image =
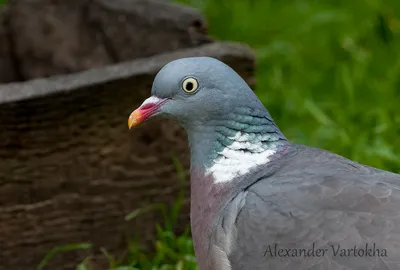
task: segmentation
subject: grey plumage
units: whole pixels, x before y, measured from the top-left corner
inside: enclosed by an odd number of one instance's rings
[[[161,70],[154,81],[151,99],[144,102],[139,111],[153,107],[151,115],[163,115],[177,120],[187,131],[191,150],[191,223],[196,255],[200,270],[315,269],[400,269],[400,179],[400,175],[365,166],[329,152],[288,142],[274,122],[266,109],[247,85],[232,69],[215,59],[204,57],[179,59],[170,63]],[[184,89],[187,77],[197,86]],[[130,119],[129,126],[138,121]]]
[[[279,163],[273,170],[263,168],[252,177],[253,183],[237,190],[233,198],[245,195],[245,202],[241,208],[236,211],[221,211],[220,219],[216,223],[214,232],[218,236],[223,229],[223,220],[227,218],[236,220],[229,226],[235,230],[235,246],[228,256],[233,269],[382,269],[400,269],[400,179],[399,175],[360,165],[337,155],[325,151],[292,144],[290,153],[274,162]],[[335,254],[340,244],[340,249],[364,248],[367,244],[372,249],[374,245],[381,252],[370,255],[361,253],[355,256],[352,252],[348,257]],[[314,253],[309,256],[300,254],[301,249],[311,249],[314,243],[316,249],[326,250],[320,257]],[[286,251],[280,256],[274,253],[275,245],[283,249],[293,249],[292,252],[298,252],[293,257],[287,256]],[[231,201],[226,207],[231,206]]]

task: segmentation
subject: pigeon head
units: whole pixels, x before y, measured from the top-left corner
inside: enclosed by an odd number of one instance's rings
[[[239,106],[262,107],[262,105],[243,79],[233,70],[225,64],[213,58],[207,57],[192,57],[175,60],[169,63],[161,69],[155,78],[152,89],[152,96],[144,102],[140,108],[132,114],[129,120],[129,127],[134,126],[147,119],[156,115],[162,115],[174,119],[188,129],[198,126],[202,127],[214,124],[213,121],[222,119],[235,108]]]
[[[232,68],[216,59],[208,57],[192,57],[175,60],[169,63],[162,68],[156,76],[152,88],[152,96],[144,101],[142,105],[131,114],[128,120],[129,129],[154,116],[159,115],[174,119],[187,130],[191,152],[191,166],[200,168],[204,171],[215,170],[225,175],[224,171],[228,165],[234,166],[244,162],[239,168],[241,172],[235,172],[234,175],[247,172],[249,167],[268,161],[267,157],[275,152],[285,139],[273,121],[268,112],[248,85]],[[213,168],[217,163],[222,168]]]

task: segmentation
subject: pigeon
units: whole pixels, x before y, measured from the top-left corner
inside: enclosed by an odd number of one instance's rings
[[[152,85],[151,96],[138,108],[132,112],[128,119],[129,129],[157,115],[175,120],[186,130],[190,149],[190,182],[191,188],[190,221],[196,259],[200,270],[332,269],[387,270],[400,269],[400,175],[357,163],[331,152],[289,142],[273,120],[268,111],[243,79],[231,68],[219,60],[209,57],[189,57],[175,60],[165,65],[157,74]]]

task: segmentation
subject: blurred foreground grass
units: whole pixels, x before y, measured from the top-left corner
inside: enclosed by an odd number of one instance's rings
[[[294,142],[322,148],[329,150],[365,164],[400,173],[400,158],[398,154],[400,147],[400,58],[400,0],[329,0],[321,1],[313,0],[281,1],[267,0],[203,0],[180,0],[203,11],[209,22],[210,34],[220,40],[232,40],[246,43],[255,49],[257,57],[257,85],[256,92],[289,140]],[[147,270],[170,269],[195,269],[190,237],[186,234],[179,236],[174,235],[169,226],[159,227],[157,231],[156,254],[148,254],[133,243],[127,249],[127,261],[118,263],[108,255],[112,269],[142,269]],[[89,269],[80,264],[80,270]]]

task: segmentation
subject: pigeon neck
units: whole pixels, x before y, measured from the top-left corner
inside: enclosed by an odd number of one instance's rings
[[[206,176],[212,176],[214,183],[226,183],[247,173],[259,165],[268,163],[276,153],[280,152],[288,142],[265,109],[243,108],[236,108],[233,112],[218,119],[211,121],[204,125],[194,125],[188,128],[189,143],[191,151],[191,167],[197,171],[203,171]]]

